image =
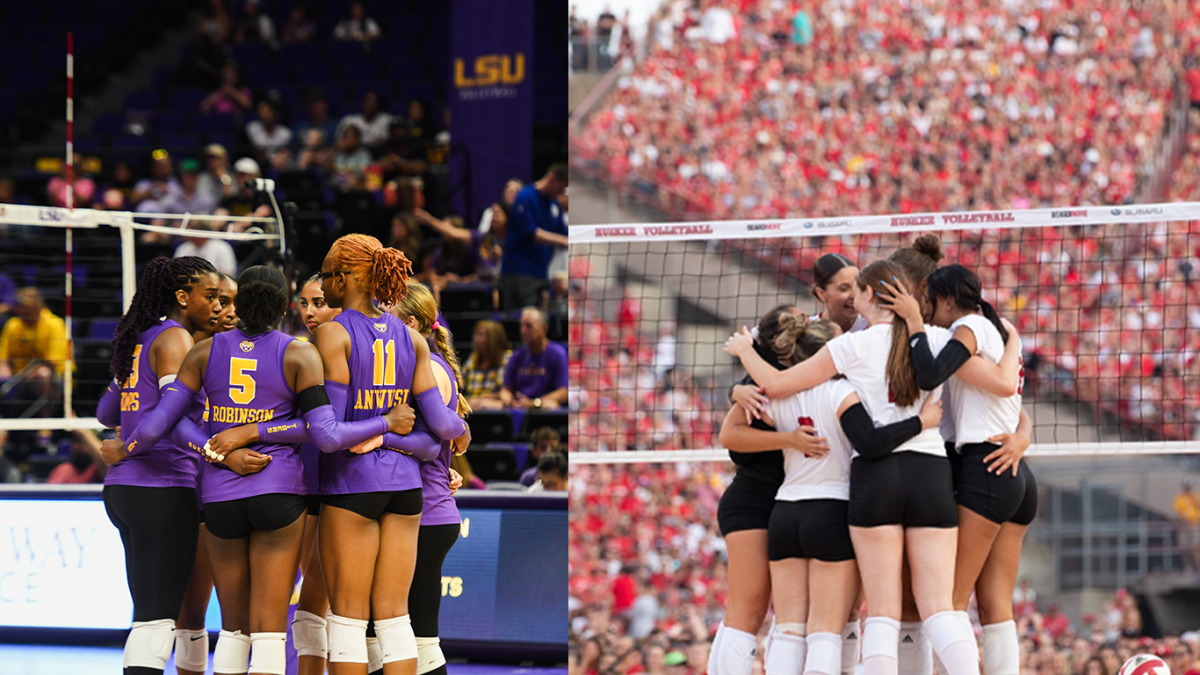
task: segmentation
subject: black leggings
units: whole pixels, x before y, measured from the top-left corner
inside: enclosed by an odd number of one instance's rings
[[[442,567],[446,556],[457,540],[461,529],[459,523],[445,525],[422,525],[419,529],[416,564],[408,602],[409,611],[415,636],[426,638],[438,637],[438,620],[442,590]]]
[[[133,600],[135,622],[142,622],[177,618],[182,606],[196,554],[199,525],[196,489],[179,487],[161,488],[117,485],[103,487],[103,498],[108,516],[119,532],[124,546],[128,586]]]

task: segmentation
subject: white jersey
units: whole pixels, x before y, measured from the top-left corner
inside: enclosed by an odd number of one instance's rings
[[[868,325],[864,317],[861,314],[857,316],[855,321],[848,332],[853,333],[859,332],[866,329]],[[809,316],[809,320],[812,321],[822,320],[823,318],[820,313],[818,313],[813,315]]]
[[[877,426],[884,426],[918,415],[921,407],[929,397],[940,395],[941,386],[933,392],[921,391],[916,401],[910,406],[902,407],[892,402],[886,375],[887,362],[891,347],[892,327],[891,323],[879,323],[861,332],[844,334],[826,343],[837,370],[847,378],[859,395],[865,408]],[[897,448],[894,452],[910,451],[945,456],[945,446],[938,429],[926,429]],[[945,329],[926,325],[926,332],[932,353],[936,356],[949,341],[951,333]]]
[[[945,440],[954,442],[957,449],[965,444],[985,442],[991,436],[1014,432],[1018,426],[1022,400],[1023,370],[1016,395],[1002,398],[966,383],[955,376],[950,378],[945,385],[947,392],[943,403],[942,434]],[[987,319],[980,314],[968,314],[953,323],[948,331],[952,334],[961,325],[973,331],[976,343],[976,354],[993,363],[998,363],[1006,350],[1000,331]]]
[[[812,388],[769,403],[767,409],[779,432],[791,432],[804,425],[817,428],[817,434],[828,441],[830,452],[822,458],[810,458],[793,448],[784,448],[785,478],[775,497],[780,501],[795,501],[819,499],[849,500],[849,474],[853,448],[841,429],[837,411],[843,400],[856,393],[853,386],[844,379],[834,379]]]

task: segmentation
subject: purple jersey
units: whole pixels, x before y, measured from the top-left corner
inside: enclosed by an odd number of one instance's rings
[[[110,467],[105,478],[105,484],[151,487],[180,487],[195,488],[201,459],[197,453],[176,447],[167,437],[150,448],[130,448],[131,455]],[[149,363],[149,353],[154,340],[166,330],[173,327],[184,328],[175,320],[165,320],[144,331],[134,350],[132,372],[121,385],[121,424],[124,437],[128,438],[137,425],[153,411],[159,402],[158,376]]]
[[[303,443],[299,447],[303,468],[304,495],[320,495],[319,469],[321,452],[315,443]]]
[[[461,519],[456,503],[449,489],[449,472],[452,455],[452,442],[442,440],[440,454],[432,461],[420,463],[424,504],[421,525],[443,525],[460,523]],[[444,369],[450,377],[452,392],[448,408],[457,409],[459,395],[454,373],[446,360],[439,354],[432,352],[431,359],[436,366]],[[423,420],[417,420],[425,432]]]
[[[295,412],[295,394],[285,379],[283,363],[285,351],[294,338],[275,330],[252,336],[235,329],[214,336],[203,384],[209,402],[208,433],[212,435],[244,424],[291,418]],[[272,493],[303,494],[303,471],[298,451],[293,445],[256,444],[251,449],[272,456],[272,460],[261,472],[242,477],[226,467],[205,463],[202,487],[203,503],[225,501]]]
[[[526,345],[512,354],[509,360],[504,377],[504,387],[510,390],[514,395],[519,392],[532,399],[539,398],[557,390],[568,386],[568,359],[566,349],[558,343],[549,342],[540,354],[534,355]]]
[[[347,309],[333,320],[345,328],[351,340],[347,405],[344,421],[358,421],[382,415],[398,403],[413,404],[410,397],[415,366],[415,353],[408,328],[398,319],[386,313],[377,318],[370,318],[355,310]],[[321,493],[327,495],[406,490],[421,487],[421,479],[417,459],[393,450],[381,448],[358,456],[346,450],[322,454],[320,471]]]

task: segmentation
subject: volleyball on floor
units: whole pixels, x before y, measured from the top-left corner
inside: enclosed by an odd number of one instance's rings
[[[1163,660],[1156,656],[1148,654],[1138,654],[1127,660],[1121,668],[1118,675],[1171,675],[1171,670]]]

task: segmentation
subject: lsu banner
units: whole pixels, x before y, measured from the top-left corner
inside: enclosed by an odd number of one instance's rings
[[[505,181],[514,177],[526,182],[533,180],[533,56],[534,0],[472,0],[453,4],[451,28],[451,80],[448,88],[451,110],[451,142],[469,152],[471,196],[470,214],[463,191],[455,193],[453,208],[472,225],[483,209],[501,197]],[[451,160],[451,179],[456,184],[467,177],[467,164],[460,155]]]

